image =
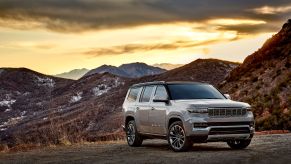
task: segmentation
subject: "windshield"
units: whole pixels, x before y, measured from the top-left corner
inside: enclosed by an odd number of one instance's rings
[[[225,99],[225,97],[215,88],[211,85],[205,84],[168,84],[168,86],[170,93],[171,97],[173,100],[194,99]]]

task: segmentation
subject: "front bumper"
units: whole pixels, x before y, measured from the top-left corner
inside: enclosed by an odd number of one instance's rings
[[[251,139],[253,136],[255,130],[253,129],[255,128],[247,125],[238,125],[236,126],[212,126],[205,128],[197,128],[193,127],[190,134],[188,135],[194,138],[196,137],[203,141],[219,141],[232,140],[247,139]]]
[[[247,139],[251,139],[253,136],[255,131],[255,127],[253,118],[252,113],[251,115],[247,115],[247,117],[237,117],[221,118],[199,117],[193,117],[189,119],[184,123],[186,130],[186,135],[198,140],[200,142],[217,141],[238,140]]]

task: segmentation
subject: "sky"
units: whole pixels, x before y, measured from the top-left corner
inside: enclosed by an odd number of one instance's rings
[[[214,58],[238,62],[242,62],[249,55],[261,47],[265,40],[274,35],[291,16],[291,0],[246,0],[242,1],[226,0],[97,0],[0,0],[0,67],[26,67],[45,74],[55,74],[75,69],[85,68],[92,69],[104,64],[118,66],[125,63],[138,62],[144,62],[148,64],[164,63],[185,64],[200,58]]]

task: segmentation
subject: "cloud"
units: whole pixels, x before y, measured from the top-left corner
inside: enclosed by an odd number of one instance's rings
[[[0,0],[0,26],[20,29],[37,28],[45,29],[57,32],[82,32],[94,30],[120,28],[136,26],[148,24],[171,23],[176,22],[207,22],[207,20],[220,18],[256,20],[267,22],[265,26],[260,26],[260,23],[256,25],[266,31],[270,29],[269,24],[281,25],[288,17],[288,15],[281,15],[269,18],[261,15],[267,12],[277,14],[281,14],[282,10],[286,14],[290,9],[277,7],[290,5],[290,0],[270,0],[260,1],[246,0],[242,1],[224,0],[146,0],[57,0]],[[221,25],[227,27],[230,25]]]
[[[37,48],[35,49],[42,49],[46,50],[55,48],[56,47],[58,46],[52,43],[43,43],[27,42],[7,42],[9,43],[1,44],[0,43],[0,47],[12,48],[21,49],[28,48],[33,49]]]
[[[253,11],[260,14],[275,14],[289,12],[291,11],[291,5],[289,6],[281,6],[275,7],[269,6],[265,6],[253,9],[251,10]]]
[[[210,53],[210,49],[208,48],[203,48],[202,51],[204,55],[208,55]]]
[[[211,20],[208,20],[207,22],[208,24],[225,25],[255,25],[266,24],[266,21],[260,20],[244,19],[215,19]]]
[[[163,43],[143,44],[128,44],[115,46],[104,48],[94,48],[90,50],[83,53],[85,55],[94,57],[110,55],[115,55],[130,54],[138,52],[144,52],[158,50],[173,50],[183,48],[189,48],[203,45],[207,45],[213,43],[221,41],[220,39],[214,39],[210,40],[198,42],[194,42],[189,40],[182,40],[176,41],[169,43]]]
[[[250,34],[261,33],[265,32],[276,31],[278,30],[278,26],[274,26],[270,25],[266,27],[265,26],[264,24],[260,25],[251,25],[245,24],[247,25],[230,25],[218,26],[217,29],[223,31],[238,31],[238,35],[245,35]]]

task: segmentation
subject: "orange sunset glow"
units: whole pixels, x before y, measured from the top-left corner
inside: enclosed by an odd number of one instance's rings
[[[185,64],[199,58],[214,58],[238,62],[242,62],[246,57],[258,49],[269,38],[275,33],[288,18],[291,12],[291,4],[284,1],[247,2],[229,1],[174,1],[148,0],[150,1],[120,0],[97,1],[91,0],[77,0],[73,1],[67,0],[42,0],[38,1],[30,0],[23,1],[17,0],[0,0],[0,67],[26,67],[47,74],[56,74],[74,69],[83,68],[92,69],[104,64],[118,66],[125,63],[138,62],[144,62],[148,64],[164,63]]]

